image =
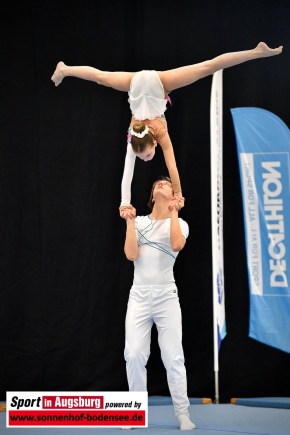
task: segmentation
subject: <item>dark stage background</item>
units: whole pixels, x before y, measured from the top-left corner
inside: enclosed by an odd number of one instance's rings
[[[116,391],[128,389],[123,355],[126,306],[133,273],[133,264],[127,261],[123,253],[125,223],[119,216],[120,190],[130,113],[127,94],[69,77],[56,89],[50,79],[57,62],[61,60],[70,65],[90,65],[105,70],[163,70],[202,61],[225,52],[254,48],[261,39],[273,47],[284,45],[284,53],[277,57],[249,62],[224,71],[224,234],[227,337],[222,343],[220,355],[220,395],[223,402],[233,397],[290,396],[290,355],[248,338],[249,304],[241,195],[236,146],[230,108],[245,106],[260,107],[273,112],[289,126],[290,18],[290,1],[213,1],[179,0],[159,1],[75,0],[54,2],[46,1],[3,2],[0,7],[1,87],[0,193],[1,213],[0,387],[0,400],[5,400],[6,390],[48,391],[83,390]],[[214,397],[212,298],[211,249],[209,107],[212,77],[208,77],[190,86],[171,93],[173,107],[168,108],[166,115],[187,203],[181,215],[190,225],[190,236],[176,263],[175,272],[183,315],[184,347],[188,380],[188,394],[192,397]],[[132,201],[139,214],[146,214],[150,187],[157,175],[166,174],[162,153],[158,146],[157,155],[149,164],[137,160],[132,190]],[[166,376],[160,357],[155,330],[153,330],[151,354],[148,365],[148,390],[150,395],[168,395]]]

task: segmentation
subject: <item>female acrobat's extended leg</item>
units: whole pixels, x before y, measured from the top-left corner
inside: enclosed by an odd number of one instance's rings
[[[268,57],[280,54],[282,51],[283,46],[273,49],[269,48],[264,42],[260,42],[255,49],[243,51],[226,53],[209,60],[196,64],[186,66],[161,72],[158,73],[164,87],[168,92],[188,85],[198,80],[214,73],[219,70],[240,64],[241,63],[259,58]]]
[[[128,92],[130,88],[130,84],[133,77],[135,73],[127,72],[119,71],[121,72],[114,72],[102,71],[98,69],[88,66],[68,66],[63,62],[59,62],[57,65],[53,75],[52,75],[51,79],[55,84],[56,87],[61,83],[64,78],[69,76],[86,80],[93,81],[101,85],[113,88],[120,91],[124,91]]]

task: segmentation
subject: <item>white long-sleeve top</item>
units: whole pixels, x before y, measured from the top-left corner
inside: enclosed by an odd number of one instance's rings
[[[170,218],[162,220],[152,220],[149,215],[146,216],[137,216],[135,220],[135,228],[139,252],[138,258],[134,262],[134,278],[133,285],[170,285],[175,283],[173,268],[178,253],[172,250],[170,239]],[[182,234],[187,239],[189,232],[189,228],[187,223],[182,218],[178,218]]]

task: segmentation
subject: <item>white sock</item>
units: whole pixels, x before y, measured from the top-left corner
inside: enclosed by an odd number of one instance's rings
[[[179,422],[180,426],[180,430],[193,430],[196,428],[195,424],[191,422],[190,417],[185,414],[181,414],[177,416],[177,418]]]
[[[129,426],[124,426],[126,427],[122,427],[122,430],[130,430],[133,428]]]

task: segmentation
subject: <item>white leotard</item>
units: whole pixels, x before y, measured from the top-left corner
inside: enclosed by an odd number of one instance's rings
[[[166,107],[167,101],[165,98],[165,94],[163,86],[157,72],[153,70],[152,71],[145,70],[136,73],[131,82],[128,101],[129,101],[132,114],[137,120],[153,119],[164,114]]]

